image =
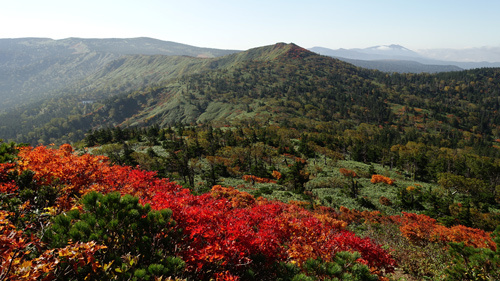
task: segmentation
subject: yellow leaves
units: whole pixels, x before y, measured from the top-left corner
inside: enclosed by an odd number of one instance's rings
[[[72,264],[75,268],[84,266],[90,264],[92,267],[93,272],[97,272],[97,270],[103,266],[96,262],[94,256],[97,251],[108,248],[106,246],[97,244],[93,241],[89,241],[91,242],[83,243],[79,242],[69,245],[64,248],[58,250],[58,256],[63,260]]]
[[[52,207],[47,207],[43,209],[47,212],[42,213],[42,215],[47,215],[54,216],[58,214],[59,213],[58,210],[57,206],[50,206]]]
[[[31,202],[27,201],[23,203],[19,208],[20,211],[29,210],[30,204],[30,203]]]
[[[97,272],[101,267],[99,263],[95,261],[94,255],[98,251],[107,247],[96,243],[92,241],[87,243],[79,243],[71,244],[61,249],[55,249],[47,250],[38,257],[31,260],[26,260],[25,258],[29,251],[21,253],[19,249],[15,250],[18,252],[12,252],[7,256],[2,255],[2,268],[5,266],[4,261],[10,262],[11,271],[7,276],[7,280],[25,280],[30,281],[41,280],[43,276],[47,277],[55,271],[59,264],[63,263],[68,265],[75,270],[79,267],[91,264],[93,272]]]
[[[103,265],[102,267],[105,272],[107,272],[111,267],[114,262],[114,260],[108,263]]]

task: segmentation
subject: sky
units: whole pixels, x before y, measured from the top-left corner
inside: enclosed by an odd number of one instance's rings
[[[460,49],[467,48],[500,47],[500,0],[350,0],[254,0],[250,1],[234,0],[135,0],[1,0],[0,5],[0,38],[41,37],[60,39],[71,37],[92,38],[117,38],[148,37],[203,47],[243,50],[280,42],[293,43],[306,48],[318,46],[334,49],[343,48],[364,48],[377,45],[398,44],[413,50],[444,48]]]

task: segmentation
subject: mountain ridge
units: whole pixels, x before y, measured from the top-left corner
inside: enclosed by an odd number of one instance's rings
[[[240,120],[257,120],[276,123],[297,119],[306,119],[312,122],[329,122],[341,120],[352,120],[356,123],[391,124],[392,120],[401,116],[398,108],[404,107],[408,101],[411,106],[425,108],[426,113],[442,121],[457,113],[454,105],[461,109],[468,100],[489,101],[480,106],[489,110],[475,113],[479,116],[497,115],[492,91],[483,92],[490,83],[486,76],[496,81],[497,69],[453,72],[430,75],[409,75],[388,74],[359,67],[341,60],[317,54],[291,43],[278,43],[214,58],[200,58],[185,56],[143,55],[126,56],[114,61],[79,84],[72,84],[58,95],[31,106],[24,106],[3,115],[0,127],[0,136],[5,139],[33,143],[71,142],[83,138],[85,132],[91,129],[120,126],[148,126],[154,124],[165,126],[181,123],[194,125],[214,122],[222,126]],[[484,117],[476,127],[488,133],[491,127],[486,121],[489,117]],[[440,96],[440,103],[427,100]],[[480,81],[480,88],[470,81]],[[449,100],[450,93],[457,96]],[[472,95],[488,96],[478,98]]]
[[[48,38],[28,38],[0,39],[0,90],[0,110],[4,110],[23,103],[36,101],[66,87],[70,84],[86,77],[113,60],[126,55],[140,54],[161,55],[181,55],[197,57],[215,57],[237,52],[236,50],[222,50],[196,47],[184,44],[144,37],[138,38],[92,39],[70,38],[55,40]]]
[[[269,106],[259,107],[262,102],[273,103],[282,96],[299,94],[292,90],[297,83],[301,84],[315,78],[309,74],[310,68],[317,64],[330,67],[329,74],[318,70],[317,75],[339,76],[334,79],[343,88],[339,77],[362,71],[354,66],[329,57],[320,56],[294,44],[282,43],[250,49],[246,51],[211,59],[176,56],[149,56],[143,55],[127,56],[109,63],[108,68],[89,76],[85,81],[68,88],[59,96],[45,101],[32,107],[24,107],[3,116],[4,122],[2,133],[2,138],[11,139],[20,136],[29,143],[39,139],[44,143],[55,139],[57,134],[69,134],[66,118],[71,115],[71,119],[79,128],[79,136],[89,129],[101,126],[132,125],[143,126],[146,120],[150,123],[166,116],[161,125],[179,122],[188,123],[205,122],[230,116],[254,116],[259,112],[270,110]],[[44,126],[51,126],[54,135],[45,140],[36,137],[48,129]],[[311,81],[297,88],[305,90],[316,83]],[[28,120],[22,126],[17,125],[20,119]],[[293,83],[288,83],[289,77],[296,77]],[[259,102],[258,98],[272,98]],[[40,133],[32,133],[34,128]],[[51,120],[55,122],[50,125]]]

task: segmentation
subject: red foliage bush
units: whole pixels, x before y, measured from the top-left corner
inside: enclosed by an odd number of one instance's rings
[[[234,279],[250,265],[256,262],[253,257],[264,257],[259,260],[259,266],[266,267],[278,262],[292,262],[301,266],[308,258],[328,260],[340,251],[361,252],[360,262],[368,265],[375,272],[382,275],[393,271],[395,264],[389,253],[368,238],[361,238],[344,229],[346,223],[324,213],[314,213],[296,205],[256,198],[247,193],[215,185],[210,194],[194,195],[177,184],[164,179],[156,179],[156,173],[114,165],[110,165],[106,157],[87,155],[76,155],[68,144],[57,149],[43,147],[31,148],[20,148],[18,164],[3,169],[13,169],[20,174],[26,170],[32,170],[34,183],[41,185],[51,185],[59,188],[57,203],[59,210],[70,210],[78,198],[90,191],[96,191],[104,193],[115,191],[140,197],[142,203],[150,203],[153,209],[171,209],[180,235],[174,242],[179,255],[187,263],[187,270],[198,273],[201,278]]]
[[[170,208],[173,212],[173,217],[183,231],[184,239],[180,247],[183,258],[196,270],[211,270],[216,264],[218,271],[230,270],[232,272],[237,271],[237,266],[252,263],[252,256],[263,254],[269,264],[275,261],[292,261],[300,265],[310,258],[320,258],[327,260],[340,251],[358,251],[370,266],[382,272],[391,272],[395,263],[388,253],[369,239],[356,237],[353,233],[343,230],[346,223],[318,215],[297,206],[278,202],[264,200],[248,201],[244,205],[234,204],[234,198],[247,197],[244,193],[236,192],[232,189],[215,186],[211,194],[196,196],[179,186],[170,183],[161,190],[157,190],[155,196],[150,203],[156,209]]]

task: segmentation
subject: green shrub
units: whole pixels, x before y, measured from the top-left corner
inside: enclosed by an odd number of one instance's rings
[[[317,259],[309,259],[303,266],[306,273],[302,273],[295,276],[292,280],[368,280],[378,280],[378,276],[371,273],[369,267],[356,261],[362,256],[356,252],[352,253],[348,252],[338,252],[332,262],[327,262]]]
[[[181,259],[171,256],[173,252],[175,235],[170,229],[176,224],[171,218],[172,212],[168,208],[160,211],[151,210],[151,206],[139,204],[139,199],[130,195],[121,196],[118,192],[111,193],[104,195],[95,192],[91,192],[83,197],[81,201],[83,205],[81,210],[76,209],[59,215],[54,218],[53,224],[46,232],[43,238],[51,247],[65,247],[69,241],[79,241],[83,242],[94,241],[99,244],[107,246],[107,250],[95,258],[103,264],[112,264],[105,273],[109,279],[127,280],[133,276],[140,279],[144,278],[176,275],[181,273],[184,267],[184,263]]]

